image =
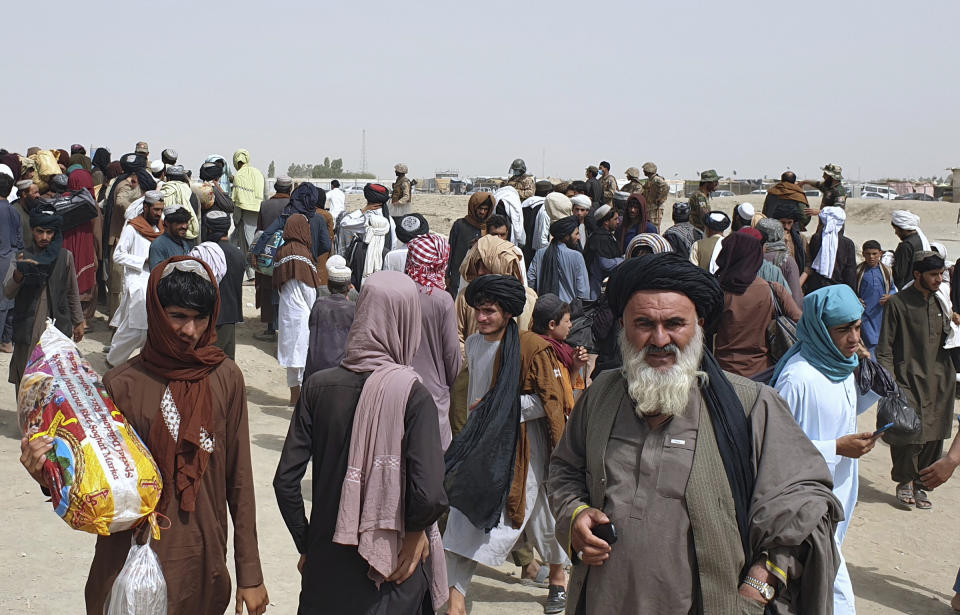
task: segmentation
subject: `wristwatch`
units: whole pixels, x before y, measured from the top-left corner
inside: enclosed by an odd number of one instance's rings
[[[769,584],[750,576],[745,576],[742,583],[746,584],[755,589],[769,602],[775,597],[775,588]]]

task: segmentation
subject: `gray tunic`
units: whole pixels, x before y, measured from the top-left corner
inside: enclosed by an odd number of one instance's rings
[[[600,612],[621,599],[639,613],[688,613],[694,608],[696,560],[684,494],[691,470],[699,425],[701,397],[693,391],[684,416],[677,416],[651,430],[646,420],[637,416],[628,396],[622,400],[611,434],[604,463],[608,480],[603,510],[617,529],[618,540],[604,565],[591,570],[590,581],[586,588],[586,609],[591,613],[596,606]],[[658,553],[656,567],[635,557],[636,553]]]

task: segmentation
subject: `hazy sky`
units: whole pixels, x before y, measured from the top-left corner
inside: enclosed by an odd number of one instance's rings
[[[229,157],[238,146],[250,150],[254,165],[265,171],[271,159],[282,174],[290,162],[321,162],[324,155],[343,158],[346,169],[360,168],[361,130],[366,129],[367,169],[387,177],[396,161],[407,162],[413,177],[431,176],[438,169],[459,169],[464,174],[504,174],[513,158],[524,157],[531,173],[580,178],[585,165],[608,159],[619,177],[626,167],[654,160],[665,177],[687,177],[708,168],[742,177],[775,176],[788,166],[803,176],[816,175],[826,162],[841,164],[848,178],[943,175],[945,166],[960,165],[960,124],[957,120],[960,1],[940,0],[908,3],[885,0],[787,3],[733,0],[726,2],[367,2],[178,2],[53,2],[59,16],[40,16],[30,3],[7,3],[5,34],[8,86],[0,106],[3,119],[0,146],[23,153],[28,146],[68,147],[70,143],[107,144],[117,158],[145,138],[155,158],[165,146],[178,149],[183,163],[195,170],[209,152]]]

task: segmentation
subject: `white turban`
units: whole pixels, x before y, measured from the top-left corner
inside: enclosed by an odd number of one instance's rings
[[[390,231],[390,225],[388,220],[380,215],[371,215],[368,219],[364,241],[367,245],[367,248],[362,277],[365,278],[374,273],[381,270],[383,265],[383,249],[385,241],[385,237]]]
[[[918,216],[907,210],[896,210],[892,212],[892,224],[899,229],[910,231],[916,231],[921,241],[923,250],[927,251],[931,250],[930,244],[924,233],[920,230],[919,225],[920,220]]]
[[[207,264],[213,272],[218,284],[220,283],[227,271],[227,267],[223,250],[216,242],[203,242],[193,248],[189,254]]]
[[[824,207],[820,213],[820,219],[823,223],[822,240],[820,250],[814,258],[811,267],[826,278],[831,278],[834,271],[839,242],[839,233],[845,222],[845,210],[839,207]]]
[[[746,221],[751,221],[756,212],[754,207],[751,203],[743,203],[737,206],[737,210],[739,217]]]
[[[340,255],[334,255],[327,260],[326,265],[329,280],[333,282],[350,282],[352,273],[348,266],[344,257]]]
[[[590,209],[592,205],[591,199],[585,195],[579,194],[570,198],[571,204],[586,209]]]

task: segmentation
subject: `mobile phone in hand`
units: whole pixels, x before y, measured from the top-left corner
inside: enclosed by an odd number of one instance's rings
[[[618,538],[617,536],[616,529],[613,523],[605,523],[593,527],[592,532],[595,536],[605,541],[611,546],[616,543]]]
[[[872,435],[873,438],[876,438],[895,425],[895,423],[891,422],[876,430]]]

